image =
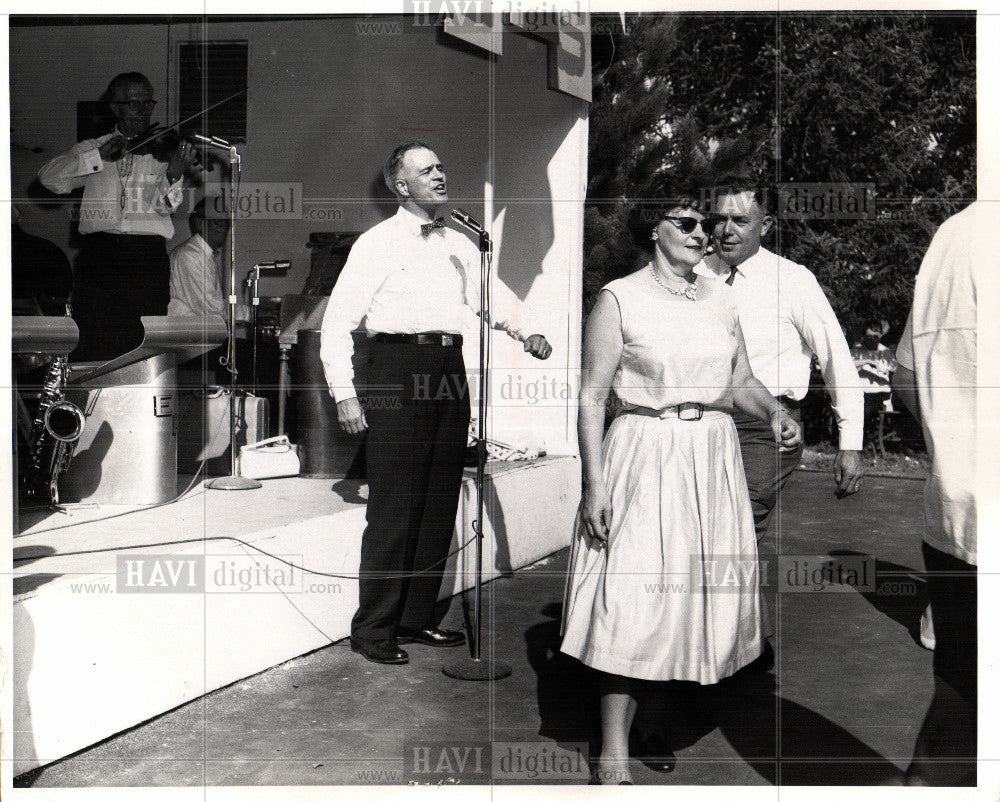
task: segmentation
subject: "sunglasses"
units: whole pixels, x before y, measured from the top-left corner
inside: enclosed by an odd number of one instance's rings
[[[710,235],[714,225],[710,218],[700,219],[684,216],[684,217],[664,215],[659,219],[671,221],[683,234],[691,234],[696,228],[700,226],[705,235]]]

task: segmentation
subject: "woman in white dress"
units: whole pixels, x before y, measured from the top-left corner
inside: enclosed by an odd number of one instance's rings
[[[761,655],[763,644],[756,547],[752,515],[736,430],[728,411],[733,406],[770,422],[777,442],[790,449],[802,439],[798,424],[751,374],[737,314],[724,281],[692,273],[709,243],[708,228],[693,196],[668,198],[645,230],[654,245],[652,261],[637,272],[604,286],[590,315],[585,332],[578,429],[584,488],[571,557],[564,614],[562,651],[603,673],[601,711],[603,744],[595,777],[603,784],[629,784],[628,735],[636,708],[633,680],[687,680],[709,685],[729,676]],[[606,404],[612,388],[624,407],[602,440]]]

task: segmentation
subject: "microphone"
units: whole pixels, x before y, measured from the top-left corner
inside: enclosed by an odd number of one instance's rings
[[[291,265],[290,260],[274,260],[276,261],[258,263],[254,267],[261,269],[269,269],[282,270],[289,269]]]
[[[456,209],[451,212],[451,216],[455,221],[469,229],[481,237],[488,237],[488,234],[481,224],[462,210]]]

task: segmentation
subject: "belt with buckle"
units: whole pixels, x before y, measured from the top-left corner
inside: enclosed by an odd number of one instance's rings
[[[410,334],[381,332],[375,334],[373,338],[376,342],[394,344],[406,344],[431,345],[449,347],[461,347],[463,343],[463,335],[447,333],[420,333]]]
[[[702,419],[705,408],[703,404],[695,402],[684,402],[676,406],[675,410],[677,418],[681,420],[697,421]]]
[[[704,404],[696,402],[684,402],[677,405],[658,410],[642,407],[627,408],[624,412],[655,417],[676,417],[681,420],[690,421],[696,421],[701,420],[704,412],[722,412],[732,415],[733,409],[728,407]]]

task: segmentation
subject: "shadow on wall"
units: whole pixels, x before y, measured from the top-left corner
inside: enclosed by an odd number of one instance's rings
[[[562,200],[556,196],[564,191],[554,186],[548,172],[553,159],[578,121],[578,117],[560,113],[549,113],[544,120],[534,123],[529,133],[512,124],[507,134],[511,142],[498,141],[495,150],[495,216],[503,218],[502,232],[497,232],[501,248],[495,255],[498,276],[523,302],[542,270],[542,261],[549,253],[555,241],[554,207]],[[531,148],[524,147],[524,134],[530,135]]]

